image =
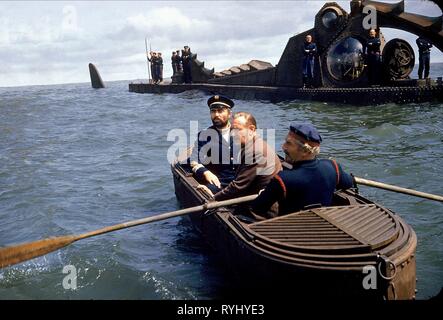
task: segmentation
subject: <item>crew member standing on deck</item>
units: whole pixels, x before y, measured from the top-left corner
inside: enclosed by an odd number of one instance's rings
[[[162,54],[160,51],[158,54],[158,83],[161,83],[163,80],[163,63]]]
[[[312,40],[312,35],[307,35],[304,42],[302,50],[303,50],[303,87],[312,87],[313,83],[314,67],[315,56],[317,52],[317,48],[316,44]]]
[[[155,84],[157,81],[156,65],[157,55],[156,53],[151,51],[149,54],[151,56],[147,58],[150,63],[151,70],[152,82]]]
[[[317,159],[320,149],[320,144],[322,139],[316,128],[310,124],[296,124],[291,125],[282,148],[285,154],[285,161],[293,165],[292,169],[282,171],[275,176],[264,190],[251,204],[251,212],[262,217],[268,217],[268,211],[275,202],[278,202],[278,209],[279,215],[283,215],[301,210],[307,206],[317,204],[324,206],[328,206],[332,204],[333,195],[336,189],[347,189],[353,187],[353,180],[352,176],[344,172],[338,164],[334,160],[322,159]]]
[[[182,64],[182,59],[180,55],[180,50],[177,50],[176,52],[176,56],[177,70],[178,72],[182,72],[183,71]]]
[[[369,39],[366,43],[365,53],[366,55],[366,59],[368,70],[368,79],[370,85],[375,85],[379,84],[380,80],[378,74],[380,73],[381,57],[380,49],[381,43],[380,39],[377,35],[375,30],[371,29],[369,32]]]
[[[423,73],[423,69],[424,71],[424,78],[429,78],[430,64],[430,50],[433,46],[431,42],[422,37],[418,37],[416,41],[419,51],[419,66],[418,73],[419,79],[422,79]]]
[[[182,60],[184,76],[184,82],[187,83],[192,83],[192,54],[189,47],[188,46],[184,46],[184,50],[182,52]]]
[[[234,106],[234,102],[227,97],[219,95],[214,95],[208,99],[207,103],[209,107],[211,119],[213,124],[212,126],[199,132],[190,159],[190,164],[196,178],[200,183],[204,183],[209,189],[215,192],[227,186],[234,178],[237,167],[234,161],[238,158],[238,154],[234,154],[235,150],[233,137],[231,135],[231,110]]]
[[[177,54],[174,50],[172,53],[171,60],[171,62],[173,73],[174,76],[176,74],[178,70],[177,65]]]

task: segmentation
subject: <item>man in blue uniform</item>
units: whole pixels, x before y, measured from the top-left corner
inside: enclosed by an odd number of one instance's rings
[[[303,85],[306,86],[311,87],[313,83],[314,67],[315,56],[317,52],[317,48],[315,43],[311,41],[313,40],[311,35],[307,35],[305,39],[305,41],[303,45]]]
[[[416,41],[419,51],[419,66],[418,73],[419,79],[422,79],[423,73],[423,68],[424,70],[424,78],[428,78],[429,76],[430,64],[430,50],[432,47],[432,43],[422,37],[418,37]]]
[[[380,72],[381,57],[380,50],[381,42],[379,36],[378,38],[376,32],[373,28],[369,32],[369,39],[366,44],[365,50],[367,66],[368,70],[368,80],[370,85],[375,85],[379,84],[379,79],[378,75]]]
[[[208,99],[207,103],[210,109],[211,118],[213,125],[206,129],[199,132],[190,160],[191,167],[197,180],[202,183],[205,183],[212,192],[216,192],[225,187],[234,179],[236,170],[238,165],[235,164],[238,154],[233,153],[239,148],[234,148],[234,142],[231,133],[231,126],[230,119],[232,114],[231,110],[234,106],[234,102],[229,98],[219,95],[214,95]]]
[[[152,51],[148,54],[151,56],[148,56],[148,61],[150,62],[152,81],[152,83],[156,84],[158,80],[157,73],[157,69],[156,65],[157,61],[157,53]]]
[[[162,53],[160,52],[158,52],[157,63],[157,67],[158,83],[161,83],[163,80],[163,62]]]
[[[182,72],[183,71],[182,64],[182,57],[180,55],[180,50],[176,50],[176,60],[177,70],[178,72]]]
[[[171,60],[171,62],[173,73],[174,76],[176,74],[178,70],[177,63],[177,54],[174,50],[172,53]]]
[[[328,206],[332,204],[333,195],[336,189],[347,189],[353,187],[353,178],[342,170],[340,166],[334,160],[320,159],[316,158],[320,151],[320,144],[322,139],[316,128],[310,124],[298,124],[291,125],[285,141],[282,147],[285,154],[285,160],[294,166],[292,169],[282,171],[273,178],[268,185],[251,204],[251,210],[253,213],[263,217],[267,217],[267,212],[276,201],[280,207],[278,209],[279,215],[283,215],[301,210],[307,206],[317,204],[324,206]]]
[[[184,77],[184,82],[187,83],[192,83],[192,54],[189,47],[188,46],[184,46],[184,50],[182,52],[182,62]]]

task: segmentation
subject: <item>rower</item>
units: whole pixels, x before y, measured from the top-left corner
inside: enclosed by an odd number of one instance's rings
[[[299,211],[310,205],[318,204],[322,206],[328,206],[332,204],[333,195],[336,189],[347,189],[353,187],[353,179],[351,175],[344,172],[341,167],[335,160],[320,159],[316,158],[320,151],[320,145],[322,139],[316,128],[310,124],[295,124],[290,126],[286,139],[282,147],[285,154],[285,161],[293,165],[292,169],[282,171],[272,179],[265,189],[260,194],[251,204],[251,212],[262,217],[268,217],[268,211],[274,203],[278,202],[278,215],[284,215],[290,213]]]

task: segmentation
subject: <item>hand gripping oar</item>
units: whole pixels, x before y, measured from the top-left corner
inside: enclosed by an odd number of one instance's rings
[[[400,187],[379,182],[360,178],[358,177],[354,177],[356,183],[359,184],[368,186],[382,189],[396,192],[410,195],[418,197],[424,198],[441,202],[443,202],[443,196],[432,194],[427,193],[414,190]]]
[[[70,235],[50,238],[22,244],[14,246],[6,247],[0,249],[0,268],[19,263],[49,253],[66,246],[76,241],[87,238],[115,231],[140,225],[163,220],[184,215],[195,212],[204,211],[215,208],[248,202],[255,199],[257,195],[248,196],[217,202],[210,202],[197,206],[171,212],[161,214],[106,227],[79,235]]]

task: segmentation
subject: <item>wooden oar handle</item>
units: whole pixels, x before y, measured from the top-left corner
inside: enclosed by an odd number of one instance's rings
[[[427,193],[415,190],[405,188],[387,184],[375,181],[365,179],[357,177],[354,177],[356,183],[359,184],[378,188],[392,191],[405,194],[437,201],[442,202],[443,202],[443,196]]]
[[[218,202],[215,201],[210,202],[197,206],[161,214],[106,227],[79,235],[75,235],[55,237],[3,248],[0,248],[0,268],[6,267],[15,264],[41,256],[66,246],[75,241],[127,228],[148,223],[185,215],[190,213],[202,211],[251,201],[257,197],[257,194]]]
[[[195,212],[208,210],[220,207],[243,203],[251,201],[255,199],[258,195],[252,195],[221,201],[216,201],[208,202],[199,206],[192,207],[171,212],[161,214],[140,219],[127,222],[112,226],[107,227],[86,233],[78,236],[81,240],[82,239],[123,229],[131,227],[149,223],[163,220],[184,215]]]
[[[221,201],[216,202],[216,201],[206,203],[204,206],[206,207],[206,210],[226,206],[238,204],[252,201],[259,195],[257,194],[253,194],[255,195],[251,195],[232,199]]]

